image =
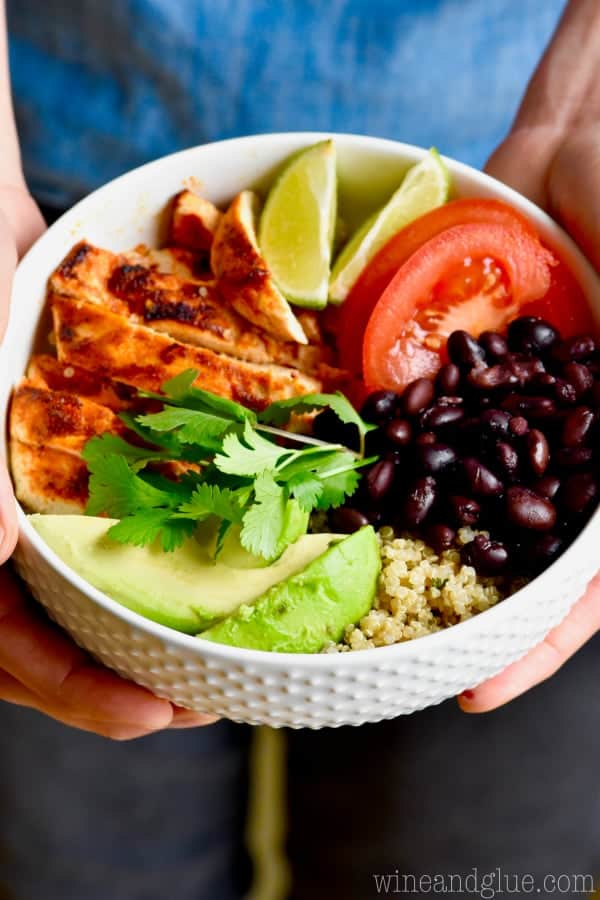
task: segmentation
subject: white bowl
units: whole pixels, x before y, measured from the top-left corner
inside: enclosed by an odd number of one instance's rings
[[[559,559],[537,579],[498,606],[448,630],[403,644],[346,654],[294,655],[238,649],[206,642],[176,632],[137,615],[86,583],[48,548],[19,509],[20,540],[14,560],[21,575],[49,613],[83,647],[109,667],[179,705],[254,724],[313,728],[380,721],[436,704],[492,676],[533,647],[564,617],[596,571],[600,520],[598,511],[579,537]],[[11,389],[24,372],[33,344],[38,320],[43,307],[47,276],[80,237],[115,251],[157,241],[165,202],[191,178],[201,182],[207,195],[218,204],[226,203],[236,192],[254,183],[263,183],[292,151],[331,135],[300,133],[256,136],[220,142],[171,155],[126,174],[87,197],[55,223],[23,259],[16,274],[8,333],[0,350],[0,415],[4,416]],[[422,158],[424,151],[413,146],[362,136],[336,135],[340,172],[341,211],[353,225],[384,200],[409,165]],[[462,164],[446,159],[459,196],[482,196],[502,198],[527,215],[550,242],[561,249],[588,295],[600,321],[600,286],[595,274],[569,238],[542,211],[500,183]]]

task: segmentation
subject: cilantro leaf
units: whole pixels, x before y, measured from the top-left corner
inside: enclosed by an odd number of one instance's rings
[[[123,518],[109,529],[107,533],[112,539],[121,543],[142,547],[152,543],[160,536],[162,549],[166,552],[171,552],[182,544],[186,538],[191,537],[194,529],[194,522],[183,520],[171,520],[172,510],[162,509],[148,509]]]
[[[361,445],[361,455],[364,451],[364,438],[366,434],[374,429],[375,425],[366,423],[356,411],[348,399],[340,391],[333,394],[322,394],[316,393],[277,401],[269,405],[259,416],[259,421],[268,424],[272,424],[280,427],[288,423],[292,415],[311,412],[317,409],[329,407],[344,424],[352,424],[358,429]]]
[[[270,560],[276,558],[285,521],[286,492],[283,487],[277,484],[270,473],[263,471],[256,479],[254,486],[254,502],[244,514],[240,536],[242,546],[254,555]]]
[[[179,506],[178,511],[178,516],[184,516],[200,521],[212,515],[216,516],[231,523],[241,522],[243,513],[244,500],[238,492],[212,484],[201,483],[196,488],[190,499]],[[248,495],[244,498],[247,502]]]
[[[251,410],[231,400],[192,386],[198,376],[199,370],[189,368],[161,385],[161,394],[142,391],[138,392],[141,396],[159,400],[168,405],[180,406],[203,412],[207,411],[240,423],[250,421],[253,425],[256,421],[256,414]]]
[[[360,479],[360,472],[354,469],[330,475],[324,474],[321,475],[323,485],[323,489],[314,506],[320,510],[325,510],[341,506],[345,501],[347,497],[351,496],[357,489]]]
[[[197,444],[213,450],[219,449],[221,445],[221,438],[233,425],[232,421],[212,414],[179,407],[166,407],[160,412],[137,416],[137,422],[144,427],[150,428],[153,432],[170,432],[176,440],[182,443],[191,444]]]
[[[162,507],[175,507],[180,499],[168,492],[155,487],[131,470],[125,457],[110,453],[104,456],[99,456],[87,463],[90,472],[89,487],[89,497],[86,509],[87,515],[97,515],[103,513],[116,518],[121,518],[141,510]]]
[[[224,437],[221,452],[215,456],[214,463],[217,469],[223,473],[244,476],[255,476],[265,471],[275,469],[291,456],[299,452],[280,447],[263,437],[253,429],[250,423],[246,422],[242,438],[236,433],[229,433]]]
[[[118,455],[125,458],[134,471],[138,471],[151,461],[164,461],[170,459],[169,453],[162,450],[156,450],[132,445],[119,436],[109,433],[92,437],[86,444],[82,456],[89,466],[96,460],[110,454]]]
[[[310,472],[298,472],[287,481],[289,493],[296,499],[303,510],[310,513],[317,504],[324,490],[324,482],[318,477]]]
[[[227,536],[233,525],[231,521],[222,520],[218,528],[217,533],[214,555],[215,560],[218,558],[223,549]]]

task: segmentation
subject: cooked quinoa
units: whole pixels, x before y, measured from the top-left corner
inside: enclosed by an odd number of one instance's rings
[[[457,546],[438,554],[421,540],[407,536],[397,537],[391,527],[382,527],[378,534],[381,550],[382,568],[372,610],[355,625],[348,625],[341,643],[328,645],[323,652],[336,652],[371,648],[388,645],[427,635],[467,619],[495,605],[508,593],[506,579],[478,576],[474,568],[461,564],[459,547],[473,539],[476,532],[469,528],[460,529],[457,535]]]

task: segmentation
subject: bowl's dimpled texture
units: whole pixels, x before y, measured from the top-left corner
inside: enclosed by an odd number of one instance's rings
[[[523,604],[506,617],[482,613],[467,630],[452,628],[453,639],[441,642],[428,638],[385,650],[357,651],[342,666],[338,656],[321,655],[315,668],[315,658],[298,655],[290,665],[289,656],[266,654],[246,662],[241,652],[235,662],[219,653],[219,645],[196,644],[184,647],[150,633],[154,626],[141,618],[135,627],[108,609],[102,608],[49,564],[29,542],[21,541],[15,559],[17,570],[52,618],[68,632],[78,644],[110,668],[180,706],[212,713],[249,724],[315,728],[374,722],[412,712],[443,701],[497,673],[544,638],[545,634],[564,617],[595,571],[594,561],[551,581],[551,591],[532,592]]]

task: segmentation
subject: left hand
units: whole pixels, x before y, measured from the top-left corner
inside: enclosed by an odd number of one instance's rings
[[[600,56],[600,4],[595,0],[571,0],[556,33],[529,86],[511,132],[488,161],[487,172],[510,185],[547,210],[573,237],[600,273],[600,89],[597,72]],[[600,572],[562,623],[550,632],[541,644],[500,674],[458,698],[461,708],[467,712],[485,712],[503,705],[551,676],[600,629]]]

